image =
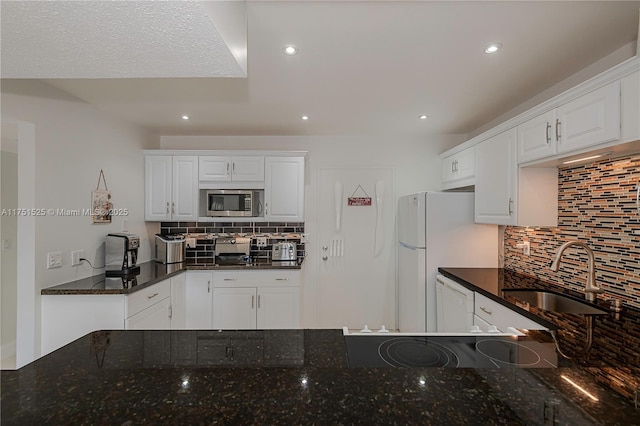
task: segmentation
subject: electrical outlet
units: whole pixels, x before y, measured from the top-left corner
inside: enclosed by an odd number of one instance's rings
[[[523,254],[526,256],[530,256],[530,242],[528,241],[524,241],[524,242],[516,244],[516,248],[519,248],[523,250]]]
[[[81,264],[82,263],[80,259],[83,257],[83,250],[80,250],[76,251],[72,251],[71,254],[71,266],[76,266]]]
[[[257,237],[256,240],[256,245],[259,247],[266,247],[267,245],[267,237]]]
[[[304,232],[301,236],[301,243],[309,243],[310,241],[310,239],[309,234],[305,233]]]
[[[62,265],[62,252],[58,251],[56,252],[49,252],[47,255],[47,269],[60,268]]]

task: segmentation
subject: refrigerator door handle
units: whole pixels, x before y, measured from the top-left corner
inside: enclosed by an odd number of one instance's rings
[[[399,245],[404,248],[406,248],[412,250],[424,249],[424,247],[418,247],[406,244],[407,243],[399,242]]]

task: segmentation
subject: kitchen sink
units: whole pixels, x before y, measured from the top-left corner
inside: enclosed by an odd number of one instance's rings
[[[565,296],[557,293],[542,290],[530,289],[503,289],[504,294],[515,298],[527,303],[532,306],[548,311],[562,313],[592,315],[607,315],[608,311],[574,298]]]

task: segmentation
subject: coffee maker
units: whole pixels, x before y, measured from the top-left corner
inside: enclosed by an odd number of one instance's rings
[[[105,273],[107,277],[118,276],[134,275],[139,273],[140,267],[136,264],[140,240],[138,235],[126,233],[112,233],[107,235],[105,246]]]

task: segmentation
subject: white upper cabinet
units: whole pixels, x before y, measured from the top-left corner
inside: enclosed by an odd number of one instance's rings
[[[480,223],[522,226],[557,226],[557,167],[518,168],[515,154],[517,133],[515,127],[481,142],[476,147],[475,222]]]
[[[145,220],[149,221],[188,220],[195,220],[198,215],[198,156],[165,156],[147,155],[145,159]]]
[[[199,156],[199,181],[204,182],[264,182],[264,156]]]
[[[621,120],[620,105],[621,87],[620,82],[616,81],[563,104],[556,108],[518,125],[518,164],[554,156],[558,154],[566,154],[593,146],[619,140],[621,135]]]
[[[602,143],[614,141],[620,139],[620,82],[613,82],[565,104],[557,108],[557,144],[558,153],[565,153]]]
[[[150,221],[161,221],[170,219],[171,206],[172,176],[172,156],[145,156],[145,220]]]
[[[475,182],[475,148],[473,146],[442,158],[442,184],[443,189],[451,189],[473,185]]]
[[[265,157],[265,192],[264,219],[270,221],[304,221],[304,157]]]
[[[621,79],[621,93],[622,97],[621,102],[622,106],[621,117],[621,139],[623,142],[639,140],[640,136],[640,71],[637,71]]]
[[[511,129],[479,143],[476,147],[476,174],[475,197],[475,214],[476,222],[511,225],[515,225],[515,199],[516,193],[515,189],[517,184],[515,153],[515,129]]]
[[[555,109],[530,120],[518,126],[517,129],[518,163],[522,163],[539,159],[554,155],[556,152],[557,141],[555,136],[556,110]]]
[[[173,157],[173,189],[172,193],[173,199],[171,213],[171,220],[177,220],[181,221],[192,220],[196,220],[198,216],[198,186],[197,182],[198,172],[198,158],[194,156],[185,157],[181,156]]]

